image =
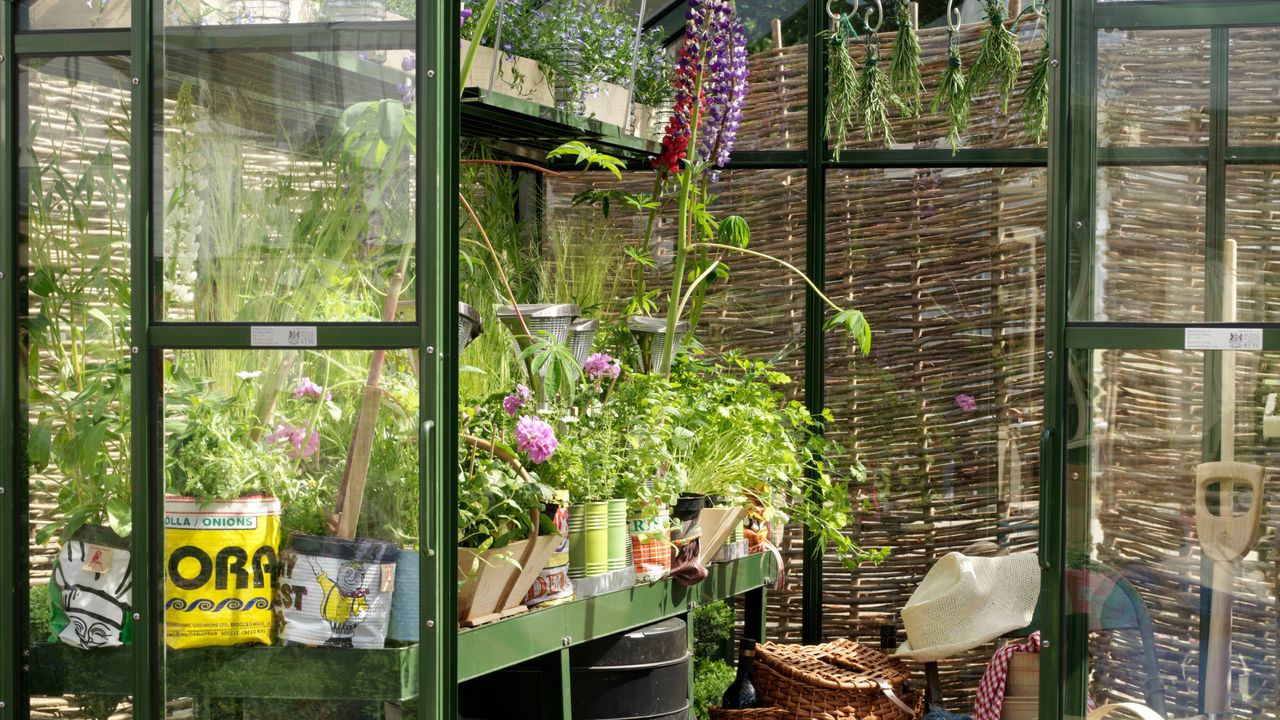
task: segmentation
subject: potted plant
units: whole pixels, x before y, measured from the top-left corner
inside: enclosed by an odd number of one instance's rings
[[[251,402],[261,372],[243,372],[230,396],[213,390],[209,381],[192,381],[179,369],[170,369],[166,424],[165,566],[166,644],[175,649],[252,643],[271,644],[274,622],[272,610],[280,535],[281,504],[275,493],[291,477],[291,451],[296,456],[306,452],[306,440],[300,438],[298,447],[285,447],[255,436],[256,424]],[[215,566],[221,567],[223,580],[215,580]]]
[[[468,626],[482,623],[525,610],[523,600],[561,540],[559,533],[540,510],[552,496],[552,491],[534,474],[558,449],[558,441],[551,426],[532,413],[523,413],[529,398],[518,391],[508,396],[495,396],[486,403],[463,411],[460,421],[462,451],[459,455],[458,490],[458,537],[459,621]]]

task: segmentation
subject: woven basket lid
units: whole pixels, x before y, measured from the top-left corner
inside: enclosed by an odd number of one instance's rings
[[[896,686],[909,678],[909,672],[905,664],[877,650],[847,639],[839,639],[834,641],[817,645],[804,645],[764,643],[757,647],[758,661],[778,672],[816,686],[837,690],[880,691],[880,680]]]

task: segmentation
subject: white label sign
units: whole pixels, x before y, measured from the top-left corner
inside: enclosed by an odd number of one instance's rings
[[[1184,336],[1184,349],[1197,350],[1261,351],[1263,344],[1263,333],[1261,328],[1186,328]]]
[[[313,326],[300,326],[296,327],[251,327],[251,347],[313,347],[317,345],[317,328]]]

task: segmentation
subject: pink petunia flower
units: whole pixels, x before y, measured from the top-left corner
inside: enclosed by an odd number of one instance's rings
[[[319,437],[317,432],[312,430],[308,433],[306,427],[295,426],[287,423],[277,425],[275,431],[266,436],[265,441],[270,442],[287,441],[291,447],[285,452],[290,458],[299,459],[306,459],[316,454],[319,446]]]
[[[972,395],[966,394],[959,394],[955,396],[954,401],[957,407],[964,412],[973,412],[977,407],[977,401]]]
[[[589,379],[595,381],[605,378],[615,379],[619,376],[621,368],[610,355],[602,353],[594,353],[583,363],[583,369]]]
[[[509,416],[515,417],[519,410],[527,405],[532,396],[530,389],[526,386],[522,384],[517,384],[515,392],[505,397],[502,402],[502,406]]]
[[[292,395],[294,399],[303,399],[301,398],[332,400],[331,393],[315,383],[308,377],[303,376],[295,388]]]
[[[535,416],[526,416],[519,419],[515,429],[516,445],[518,450],[526,455],[533,464],[539,464],[547,460],[554,452],[559,445],[553,429],[549,424]]]

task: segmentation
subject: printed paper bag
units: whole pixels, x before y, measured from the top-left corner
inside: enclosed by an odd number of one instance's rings
[[[392,543],[369,540],[351,540],[294,533],[290,535],[288,549],[282,554],[281,585],[276,601],[281,621],[281,638],[287,642],[311,646],[350,647],[361,649],[382,648],[385,643],[390,617],[398,548]]]
[[[83,526],[64,544],[55,560],[52,581],[49,586],[52,614],[49,624],[52,635],[51,641],[56,641],[84,649],[119,646],[130,642],[132,622],[131,607],[132,578],[130,544],[109,528],[98,526]]]
[[[248,495],[231,501],[206,503],[190,496],[165,496],[165,619],[167,644],[174,649],[272,643],[273,616],[271,607],[280,534],[279,523],[282,505],[272,496]]]

